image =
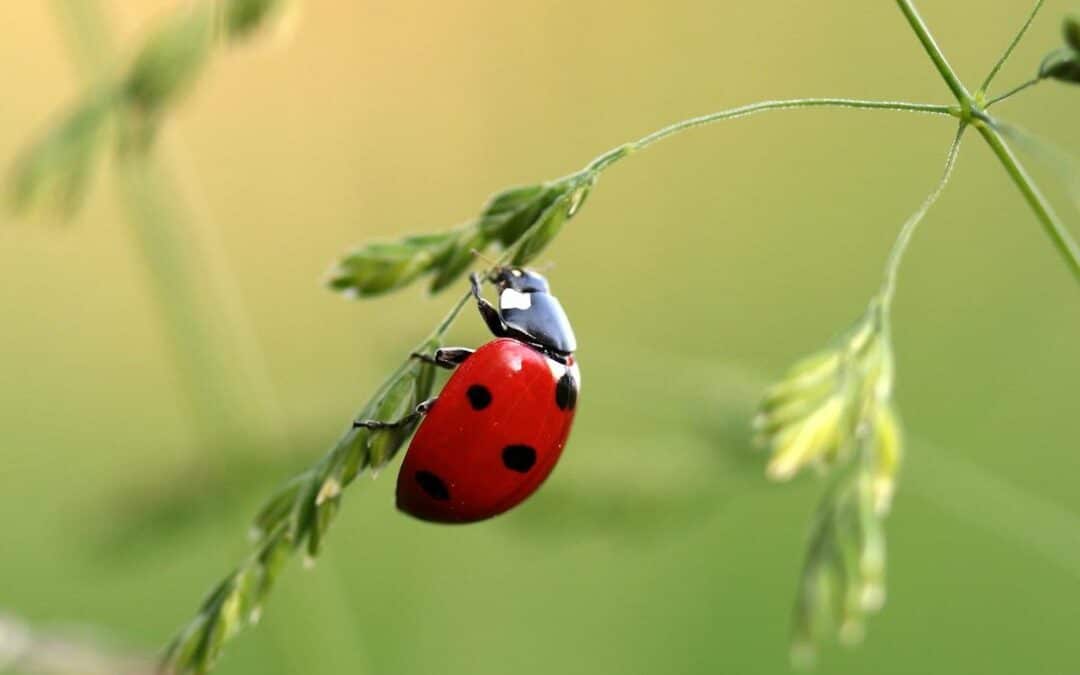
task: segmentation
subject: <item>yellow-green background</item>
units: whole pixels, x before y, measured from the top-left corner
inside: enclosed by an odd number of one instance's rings
[[[820,95],[947,102],[949,94],[891,2],[445,2],[305,2],[289,36],[266,36],[217,58],[169,124],[168,140],[199,200],[198,214],[217,228],[271,372],[290,455],[250,448],[260,469],[232,471],[166,522],[154,522],[155,495],[170,495],[209,451],[196,445],[152,295],[109,171],[100,173],[83,214],[66,226],[6,221],[0,229],[0,611],[14,611],[44,629],[80,624],[115,647],[154,651],[191,615],[204,592],[245,553],[246,518],[275,485],[322,453],[378,382],[441,316],[454,294],[430,299],[417,287],[378,301],[350,303],[319,287],[333,259],[357,242],[447,227],[472,215],[492,191],[573,171],[599,152],[676,119],[762,99]],[[393,510],[393,471],[354,484],[316,569],[287,568],[258,628],[239,637],[220,664],[221,673],[785,673],[788,622],[806,527],[821,483],[770,486],[737,434],[756,387],[854,321],[874,289],[892,237],[937,179],[954,126],[946,118],[878,112],[813,110],[772,113],[687,133],[626,161],[605,175],[584,209],[543,257],[556,292],[575,321],[585,382],[575,432],[557,471],[536,498],[500,519],[459,529],[420,524]],[[819,669],[829,673],[1073,673],[1080,669],[1080,524],[1079,461],[1080,299],[1074,282],[993,157],[974,134],[963,149],[954,181],[919,233],[904,266],[895,311],[899,402],[912,442],[889,530],[889,602],[860,649],[826,649]],[[0,156],[5,163],[79,91],[81,85],[49,3],[28,1],[0,8]],[[1023,18],[1027,2],[924,1],[922,10],[958,71],[975,86]],[[1074,152],[1080,150],[1080,89],[1045,83],[999,112]],[[1001,87],[1026,79],[1043,53],[1059,43],[1058,19],[1073,3],[1053,0],[998,81]],[[105,2],[119,43],[130,49],[175,2]],[[467,311],[452,339],[472,346],[486,338],[480,322]],[[1075,227],[1080,221],[1049,173],[1034,167]]]

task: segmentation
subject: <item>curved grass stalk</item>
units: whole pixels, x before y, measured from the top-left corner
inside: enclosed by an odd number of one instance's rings
[[[888,314],[895,291],[897,278],[901,262],[916,230],[930,209],[942,194],[950,179],[956,164],[963,135],[967,127],[967,123],[961,122],[948,152],[946,162],[941,177],[935,187],[918,208],[903,225],[890,253],[886,265],[885,274],[880,293],[884,312]]]
[[[409,284],[424,276],[432,276],[431,291],[438,292],[461,275],[472,261],[472,253],[497,243],[505,247],[520,237],[522,228],[539,218],[548,221],[519,251],[512,262],[518,264],[535,256],[577,212],[601,174],[617,162],[666,138],[694,128],[769,111],[815,108],[852,109],[917,113],[959,118],[963,114],[959,107],[923,103],[842,98],[807,98],[764,101],[719,111],[677,122],[600,154],[579,171],[546,182],[509,188],[493,195],[476,218],[456,228],[439,233],[408,236],[395,242],[376,242],[350,252],[331,270],[327,286],[353,299],[384,294]]]
[[[954,106],[901,101],[891,101],[825,97],[821,98],[805,98],[764,101],[707,114],[674,123],[653,132],[637,140],[615,148],[599,156],[587,166],[586,171],[601,171],[622,158],[668,137],[696,127],[705,126],[717,122],[750,116],[761,112],[813,108],[855,109],[918,113],[959,117],[961,112]]]
[[[635,150],[639,150],[676,133],[695,127],[712,123],[718,121],[734,119],[770,110],[785,110],[809,108],[839,108],[909,112],[939,115],[959,116],[959,111],[954,107],[944,105],[907,102],[840,98],[801,98],[796,99],[764,101],[693,118],[670,125],[651,133],[632,144]]]

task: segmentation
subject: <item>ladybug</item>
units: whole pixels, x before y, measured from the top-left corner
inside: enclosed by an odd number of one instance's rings
[[[574,417],[580,383],[580,371],[572,355],[577,343],[567,316],[542,275],[521,267],[499,266],[487,278],[498,290],[498,309],[481,296],[479,274],[469,277],[479,312],[495,338],[477,349],[441,348],[432,355],[416,354],[412,356],[454,371],[437,397],[421,403],[411,414],[397,421],[358,420],[353,425],[374,429],[399,428],[423,418],[403,460],[396,484],[396,507],[421,520],[444,523],[467,523],[483,520],[509,510],[533,494],[553,470],[567,440]]]

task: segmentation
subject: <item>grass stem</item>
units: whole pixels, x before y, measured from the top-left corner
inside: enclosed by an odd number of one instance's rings
[[[1043,78],[1035,77],[1011,89],[1005,93],[997,96],[989,100],[985,105],[986,108],[1005,100],[1022,91],[1041,82]]]
[[[964,112],[963,119],[974,124],[1023,196],[1042,225],[1044,230],[1063,258],[1076,279],[1080,283],[1080,248],[1041,191],[1005,142],[997,130],[986,122],[986,114],[980,110],[945,58],[911,0],[897,0],[898,5],[941,75],[961,104]],[[1039,0],[1026,21],[987,80],[988,83],[1022,38],[1042,5]]]
[[[997,130],[990,125],[980,120],[975,126],[986,141],[1026,200],[1042,226],[1077,281],[1080,282],[1080,247],[1044,195]]]
[[[920,15],[911,0],[896,0],[899,7],[940,74],[954,95],[964,108],[968,109],[972,103],[971,96],[946,58]]]
[[[983,82],[979,90],[980,92],[985,93],[995,77],[1009,58],[1028,30],[1044,4],[1046,0],[1036,0],[1033,8],[1030,12],[1026,20],[996,63]]]
[[[677,122],[657,130],[635,141],[627,143],[599,156],[588,165],[586,171],[600,172],[624,157],[671,136],[692,128],[709,125],[716,122],[740,118],[767,111],[815,108],[837,108],[896,111],[960,117],[960,110],[954,106],[898,101],[867,100],[844,98],[800,98],[763,101],[707,114]]]

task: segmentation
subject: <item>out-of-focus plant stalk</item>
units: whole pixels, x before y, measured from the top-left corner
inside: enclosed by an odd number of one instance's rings
[[[119,192],[160,310],[202,449],[201,460],[210,462],[219,451],[236,456],[239,447],[271,448],[284,437],[271,382],[260,349],[248,324],[235,281],[208,221],[190,206],[200,202],[192,180],[182,181],[158,155],[169,140],[159,133],[154,147],[117,153],[116,174]],[[111,38],[98,0],[52,0],[57,15],[66,28],[73,54],[89,84],[106,80],[112,67]],[[342,596],[340,576],[331,571],[321,592],[329,606]],[[281,656],[295,665],[301,661],[289,648],[289,640],[274,641]],[[335,619],[353,634],[358,634],[351,612],[338,611]],[[122,114],[117,124],[126,123]]]
[[[201,445],[227,454],[247,444],[242,439],[264,446],[282,438],[280,419],[263,358],[237,294],[236,283],[225,261],[213,253],[212,233],[201,229],[185,201],[174,174],[156,154],[161,148],[118,152],[116,171],[120,195],[164,324],[164,332],[171,344],[178,377]],[[53,0],[54,11],[66,30],[74,57],[85,79],[92,84],[105,79],[112,67],[111,40],[98,0]],[[116,124],[129,123],[122,114]]]
[[[200,272],[205,266],[196,263],[203,261],[168,182],[169,178],[164,168],[152,158],[141,154],[121,158],[117,167],[119,189],[148,275],[152,280],[155,294],[182,383],[204,447],[215,447],[224,439],[248,438],[252,431],[242,410],[242,389],[233,364],[227,362],[225,355],[229,351],[215,325],[224,313],[219,303],[208,301],[206,280]]]

